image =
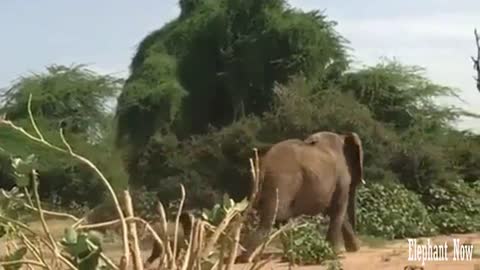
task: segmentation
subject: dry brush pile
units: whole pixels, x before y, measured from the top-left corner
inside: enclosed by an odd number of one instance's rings
[[[3,198],[36,213],[42,224],[43,233],[34,232],[23,220],[0,212],[0,226],[8,236],[7,245],[7,255],[0,259],[0,266],[6,269],[19,269],[23,267],[30,269],[118,269],[129,269],[142,270],[144,266],[139,245],[138,227],[142,227],[147,230],[161,247],[160,261],[158,269],[231,269],[240,250],[240,236],[247,218],[253,209],[253,203],[258,192],[259,158],[255,148],[255,159],[250,159],[253,187],[250,197],[231,206],[217,225],[212,225],[206,220],[190,216],[192,227],[186,237],[185,248],[180,251],[177,235],[180,229],[180,217],[186,193],[185,188],[181,184],[182,197],[175,221],[175,235],[171,238],[166,234],[160,235],[151,224],[134,214],[130,192],[126,189],[120,197],[102,173],[91,161],[76,153],[65,139],[62,128],[59,134],[64,144],[64,148],[58,147],[45,140],[37,126],[30,109],[31,95],[28,104],[29,115],[33,129],[36,134],[29,133],[24,129],[5,119],[0,119],[0,125],[14,129],[21,135],[50,149],[67,154],[89,166],[99,177],[111,195],[118,215],[118,219],[96,224],[85,224],[86,217],[80,218],[70,214],[44,210],[38,195],[38,179],[36,171],[31,160],[13,160],[17,178],[23,179],[23,185],[8,192],[1,190]],[[121,226],[123,255],[115,260],[107,257],[103,252],[101,237],[96,229],[111,226],[116,224]],[[62,239],[54,239],[45,216],[67,218],[74,222],[72,226],[66,228]],[[271,259],[258,259],[269,242],[291,223],[271,234],[250,257],[250,269],[259,269]],[[164,231],[167,231],[167,220],[164,206],[159,202],[160,223]]]

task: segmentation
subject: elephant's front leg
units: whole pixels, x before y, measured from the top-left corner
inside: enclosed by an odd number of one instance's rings
[[[334,194],[330,207],[328,211],[330,219],[329,227],[327,233],[327,240],[331,245],[334,251],[337,253],[340,251],[342,244],[342,228],[344,223],[347,207],[348,189],[343,189],[338,187]]]

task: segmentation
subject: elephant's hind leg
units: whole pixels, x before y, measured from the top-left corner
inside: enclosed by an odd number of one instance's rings
[[[346,217],[345,219],[342,228],[342,232],[345,245],[345,248],[347,252],[355,252],[359,250],[360,249],[360,245],[358,240],[348,219]]]
[[[155,260],[160,257],[160,256],[162,252],[162,248],[159,243],[155,240],[154,239],[152,246],[152,251],[150,256],[145,263],[144,266],[145,269],[149,269]]]
[[[277,203],[277,191],[272,188],[264,190],[264,198],[261,202],[259,212],[260,220],[258,229],[250,234],[246,240],[245,247],[245,251],[237,260],[237,262],[246,262],[248,258],[254,251],[254,250],[266,240],[272,228],[277,223],[287,222],[292,215],[292,208],[293,196],[285,189],[279,189],[278,194],[278,206]]]
[[[327,233],[327,240],[331,245],[335,252],[339,252],[341,248],[342,244],[342,229],[346,215],[348,194],[348,189],[337,186],[336,190],[332,198],[332,201],[328,210],[328,212],[330,219],[329,227]]]

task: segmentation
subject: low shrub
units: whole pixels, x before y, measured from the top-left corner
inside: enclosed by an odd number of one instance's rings
[[[470,185],[462,181],[458,181],[443,186],[437,185],[429,189],[423,196],[424,200],[433,222],[439,229],[440,233],[466,233],[480,230],[480,191],[476,185]]]
[[[420,196],[408,190],[404,186],[397,184],[391,184],[385,185],[373,183],[369,184],[358,190],[357,216],[359,233],[363,234],[390,239],[430,235],[436,232],[436,227],[430,218],[427,209],[421,202]]]
[[[304,265],[321,264],[327,261],[337,259],[336,255],[330,245],[325,239],[324,227],[319,217],[308,217],[302,218],[302,224],[287,230],[283,233],[282,242],[284,258],[291,263]]]

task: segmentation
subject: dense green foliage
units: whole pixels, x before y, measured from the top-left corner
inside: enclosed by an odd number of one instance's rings
[[[321,229],[326,227],[317,219],[311,218],[303,218],[303,225],[292,227],[282,234],[282,243],[285,259],[291,263],[303,265],[318,264],[322,264],[328,260],[336,260],[337,256],[329,244],[324,237],[326,230]]]
[[[390,184],[386,186],[378,184],[371,184],[359,190],[358,199],[361,203],[357,212],[358,216],[358,229],[362,234],[390,239],[423,236],[431,235],[436,232],[436,228],[432,221],[426,208],[421,202],[418,195],[397,184]]]
[[[430,189],[424,196],[431,218],[441,233],[447,233],[452,232],[465,233],[474,232],[480,230],[480,200],[478,184],[472,186],[461,181],[451,183],[447,186],[443,187],[435,186]]]
[[[66,138],[76,152],[86,156],[99,166],[110,179],[118,186],[126,182],[126,177],[122,175],[121,162],[113,147],[113,137],[112,114],[108,109],[105,102],[115,97],[119,92],[121,83],[118,79],[107,76],[101,76],[81,66],[66,67],[62,66],[47,67],[47,72],[19,78],[13,85],[4,92],[5,103],[1,111],[5,114],[7,119],[35,134],[34,130],[30,122],[27,103],[32,94],[31,107],[35,120],[45,139],[64,149],[60,136],[59,129],[63,128]],[[0,187],[10,189],[15,182],[12,172],[10,157],[16,157],[25,158],[33,153],[37,156],[37,166],[40,182],[39,190],[41,197],[50,202],[54,206],[69,206],[80,207],[85,204],[92,206],[102,201],[104,188],[93,171],[85,165],[74,160],[65,154],[47,148],[26,138],[16,131],[3,127],[0,130],[1,143],[0,160]]]

